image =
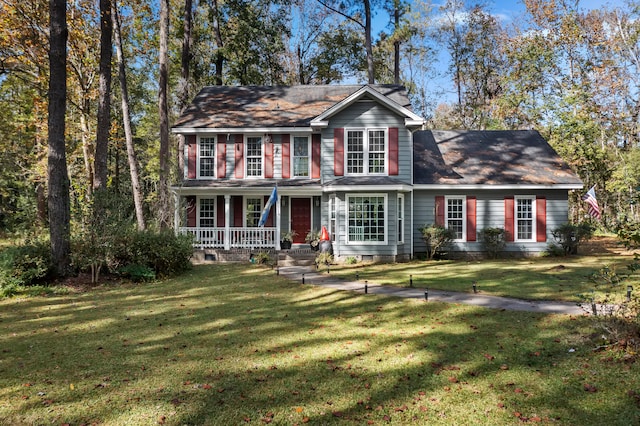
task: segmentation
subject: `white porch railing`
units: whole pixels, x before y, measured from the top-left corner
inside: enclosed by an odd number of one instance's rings
[[[201,249],[206,248],[220,248],[224,249],[235,248],[276,248],[276,227],[236,227],[224,228],[218,227],[212,228],[190,227],[180,227],[177,231],[181,234],[190,234],[194,236],[194,247]]]

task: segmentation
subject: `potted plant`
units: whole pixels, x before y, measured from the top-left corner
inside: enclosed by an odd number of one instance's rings
[[[310,246],[313,251],[317,251],[319,250],[320,238],[320,231],[314,230],[310,230],[307,234],[305,238],[305,242],[309,243]]]
[[[295,230],[291,230],[289,231],[283,231],[281,234],[281,244],[280,242],[281,249],[285,249],[286,250],[291,248],[292,246],[293,240],[298,234]]]

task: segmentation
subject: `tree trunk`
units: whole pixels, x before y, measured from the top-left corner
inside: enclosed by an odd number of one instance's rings
[[[112,6],[112,15],[116,49],[119,73],[119,79],[122,95],[122,104],[123,122],[126,144],[128,161],[131,179],[133,197],[138,229],[143,231],[146,227],[144,215],[143,202],[140,188],[139,177],[138,164],[134,147],[133,142],[129,105],[128,90],[126,78],[125,60],[123,55],[120,22],[118,12],[117,0],[114,0]]]
[[[107,179],[107,166],[108,146],[110,127],[111,75],[112,43],[112,35],[113,29],[111,15],[111,0],[99,0],[100,16],[100,52],[99,75],[99,94],[96,135],[96,144],[94,160],[94,171],[95,175],[93,185],[96,191],[106,189]]]
[[[192,14],[193,4],[192,0],[185,0],[184,13],[184,33],[182,46],[181,65],[181,77],[178,98],[178,107],[179,111],[183,111],[188,104],[189,100],[189,85],[190,73],[191,47],[193,43],[192,32]],[[177,158],[176,178],[180,183],[183,179],[184,165],[184,146],[185,138],[181,133],[178,137],[178,146],[176,158]]]
[[[364,0],[365,14],[365,44],[367,60],[368,80],[368,84],[374,84],[375,82],[373,50],[372,47],[372,37],[371,33],[372,29],[372,21],[370,0]]]
[[[168,194],[169,162],[169,134],[168,111],[168,42],[169,20],[169,0],[160,0],[160,38],[159,61],[159,97],[160,143],[159,160],[158,209],[158,215],[159,225],[161,229],[166,229],[169,225],[169,198]]]
[[[216,85],[223,85],[223,77],[224,55],[222,54],[222,50],[224,46],[221,32],[220,27],[220,16],[219,9],[218,0],[213,0],[214,13],[213,14],[213,25],[214,31],[217,47],[217,51],[215,57],[216,71],[215,69]]]
[[[396,0],[394,3],[394,23],[395,27],[394,29],[396,33],[395,37],[394,46],[394,84],[400,84],[400,41],[397,33],[399,29],[400,25],[400,9],[399,2]]]
[[[70,272],[70,210],[69,181],[66,160],[65,130],[67,59],[66,47],[68,34],[66,19],[66,0],[50,0],[50,39],[49,62],[50,70],[48,99],[49,97],[48,114],[48,200],[50,232],[51,255],[54,272],[59,276],[67,276]]]

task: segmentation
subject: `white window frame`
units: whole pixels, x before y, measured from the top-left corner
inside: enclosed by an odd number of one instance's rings
[[[523,195],[521,196],[514,196],[514,210],[513,214],[514,222],[514,242],[535,242],[536,240],[536,195]],[[521,219],[524,220],[531,220],[531,238],[519,238],[519,230],[518,225],[519,221],[518,212],[518,205],[520,200],[531,200],[531,219]]]
[[[405,198],[404,194],[398,194],[397,197],[397,234],[398,244],[404,244],[405,236],[404,223],[405,225]]]
[[[196,177],[199,179],[209,179],[216,178],[217,154],[216,156],[217,144],[218,142],[216,136],[199,136],[197,146],[196,171]],[[202,176],[202,169],[201,165],[202,159],[212,159],[212,175]],[[207,156],[202,156],[202,150],[203,140],[213,140],[212,144],[211,155]]]
[[[355,193],[346,195],[345,204],[345,225],[346,230],[345,234],[346,244],[357,245],[386,245],[388,240],[388,222],[389,218],[388,211],[388,194],[384,193]],[[383,205],[384,221],[383,225],[384,229],[383,241],[369,241],[351,240],[350,225],[349,223],[350,217],[349,207],[351,203],[351,198],[383,198]]]
[[[463,242],[466,241],[467,223],[467,215],[466,196],[445,196],[445,200],[444,211],[445,215],[444,222],[445,228],[449,229],[449,220],[462,220],[462,225],[461,238],[454,238],[453,241]],[[450,218],[449,213],[449,200],[461,200],[462,204],[461,206],[462,210],[462,218]]]
[[[263,197],[259,196],[245,196],[243,202],[243,211],[244,227],[257,227],[264,207],[264,202]],[[248,219],[249,209],[249,200],[258,200],[258,207],[257,211],[253,210],[252,214],[257,215],[253,218],[255,219],[255,224],[250,224]]]
[[[329,216],[329,229],[330,237],[331,241],[336,241],[337,227],[337,204],[338,198],[334,195],[329,196],[329,208],[328,212]]]
[[[197,205],[197,220],[196,222],[198,227],[202,228],[217,227],[216,221],[217,199],[214,195],[213,197],[199,197]],[[212,209],[210,212],[211,217],[203,217],[202,213],[203,201],[206,200],[212,200]],[[212,220],[213,225],[207,226],[203,226],[202,221],[207,219]]]
[[[293,178],[309,178],[311,174],[310,170],[311,168],[311,149],[312,151],[311,143],[311,139],[310,135],[294,135],[292,143],[292,154],[290,159],[291,163],[290,166],[291,174]],[[306,175],[302,175],[296,174],[296,158],[304,158],[296,155],[296,139],[302,139],[302,138],[306,139],[307,149],[307,166]]]
[[[358,176],[364,176],[368,175],[375,176],[384,176],[388,175],[389,157],[389,135],[388,128],[373,127],[371,128],[345,128],[344,145],[344,159],[345,175]],[[370,132],[374,132],[376,131],[381,131],[384,135],[384,148],[382,152],[384,153],[384,167],[382,172],[370,173],[369,170],[371,166],[370,161],[370,155],[375,152],[370,151],[370,144],[369,140],[370,136]],[[349,157],[349,133],[352,132],[361,132],[363,137],[362,166],[362,173],[354,172],[350,172]]]
[[[264,147],[264,143],[262,135],[245,135],[244,148],[244,176],[249,179],[260,179],[264,177],[264,169],[265,161],[264,157],[265,153]],[[249,174],[249,158],[254,159],[259,159],[260,173],[259,175],[253,174]],[[260,140],[257,143],[259,147],[260,151],[260,156],[253,155],[249,156],[249,151],[250,147],[249,144],[250,139],[256,139]]]

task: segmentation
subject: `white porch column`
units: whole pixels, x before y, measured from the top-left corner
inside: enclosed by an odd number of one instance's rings
[[[180,221],[179,219],[180,217],[179,213],[180,209],[180,202],[179,204],[180,199],[179,195],[175,192],[171,192],[174,198],[174,232],[176,235],[179,233]]]
[[[280,250],[281,250],[280,242],[281,226],[281,195],[278,194],[276,205],[275,224],[276,228],[275,233],[275,249],[279,251]]]
[[[224,195],[225,203],[225,221],[224,244],[224,249],[229,251],[230,247],[230,240],[231,236],[230,227],[230,203],[231,195]]]

